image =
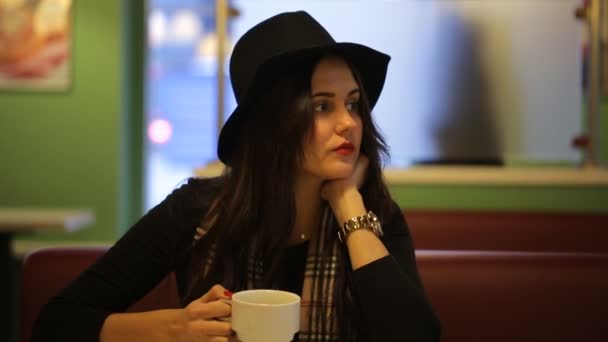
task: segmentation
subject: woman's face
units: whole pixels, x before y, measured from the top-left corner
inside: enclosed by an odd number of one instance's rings
[[[349,67],[343,59],[333,56],[322,59],[314,68],[311,80],[311,101],[314,115],[313,124],[304,141],[304,157],[301,169],[301,173],[324,180],[343,178],[350,176],[359,155],[362,133],[362,124],[359,112],[359,100],[360,96],[359,87]]]

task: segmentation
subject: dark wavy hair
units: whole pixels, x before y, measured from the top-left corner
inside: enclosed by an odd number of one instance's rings
[[[314,115],[310,98],[311,94],[310,84],[315,65],[328,54],[277,71],[266,89],[258,89],[255,102],[250,105],[234,151],[229,156],[229,166],[220,177],[221,185],[211,206],[201,222],[201,226],[208,232],[190,251],[189,281],[188,290],[183,299],[184,305],[201,296],[215,283],[220,283],[236,292],[247,287],[248,261],[251,255],[264,264],[264,277],[257,286],[271,288],[276,283],[279,264],[294,226],[296,213],[294,188],[298,168],[303,156],[305,138],[312,127]],[[365,181],[361,189],[366,208],[375,212],[382,221],[386,219],[390,208],[390,197],[382,176],[382,165],[389,157],[385,141],[373,122],[366,94],[356,69],[349,63],[351,70],[360,90],[359,114],[362,121],[362,135],[361,152],[369,158],[369,165]],[[342,340],[357,333],[359,315],[351,287],[351,265],[346,247],[342,245],[338,260],[338,267],[334,291],[339,330]],[[208,259],[212,244],[216,249],[211,263],[203,276],[202,268]],[[323,296],[327,289],[321,281],[312,289]],[[332,243],[337,237],[333,231],[327,238]],[[330,257],[328,249],[323,256]]]

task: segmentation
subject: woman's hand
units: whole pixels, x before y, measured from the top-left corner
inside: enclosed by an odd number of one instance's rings
[[[322,198],[328,201],[336,218],[340,224],[352,217],[367,213],[366,212],[359,189],[364,182],[369,162],[367,156],[360,154],[355,165],[352,173],[349,177],[327,181],[322,185],[321,192]]]
[[[350,190],[358,190],[364,182],[369,162],[367,156],[360,154],[357,160],[352,173],[349,177],[345,178],[330,180],[324,183],[321,189],[321,194],[322,198],[330,202],[337,200],[343,195]]]
[[[367,213],[359,188],[363,185],[369,163],[368,158],[364,155],[360,155],[357,161],[352,174],[347,178],[328,181],[323,185],[321,192],[321,196],[328,201],[335,216],[337,221],[341,225],[350,219]],[[348,234],[345,242],[348,250],[353,270],[356,270],[363,266],[388,255],[388,251],[381,240],[372,232],[367,229],[360,229]]]
[[[173,341],[195,342],[213,342],[236,341],[230,322],[221,321],[217,319],[228,317],[231,315],[231,306],[220,299],[229,299],[232,293],[220,285],[215,285],[204,295],[200,298],[192,302],[183,309],[183,314],[181,318],[172,329]]]

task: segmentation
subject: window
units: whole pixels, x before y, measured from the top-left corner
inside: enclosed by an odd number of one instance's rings
[[[297,0],[286,2],[266,0],[231,1],[231,6],[239,10],[240,15],[229,22],[229,44],[237,40],[249,27],[270,16],[283,11],[305,9],[320,21],[338,41],[356,41],[390,54],[392,58],[384,91],[374,111],[375,119],[391,147],[391,166],[402,167],[415,163],[440,162],[504,162],[508,164],[524,161],[575,162],[579,159],[579,153],[570,147],[570,140],[581,130],[581,59],[582,27],[572,14],[579,1],[455,0],[451,1]],[[147,94],[146,208],[163,199],[181,180],[192,175],[193,169],[216,159],[216,96],[215,1],[151,0],[149,8],[149,46]],[[225,118],[235,106],[229,80],[226,76]]]

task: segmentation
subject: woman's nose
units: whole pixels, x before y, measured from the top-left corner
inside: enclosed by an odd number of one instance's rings
[[[356,126],[356,122],[354,118],[353,119],[353,114],[349,111],[346,105],[342,106],[341,105],[339,112],[337,116],[337,129],[339,133],[345,131],[351,130],[352,129]]]

